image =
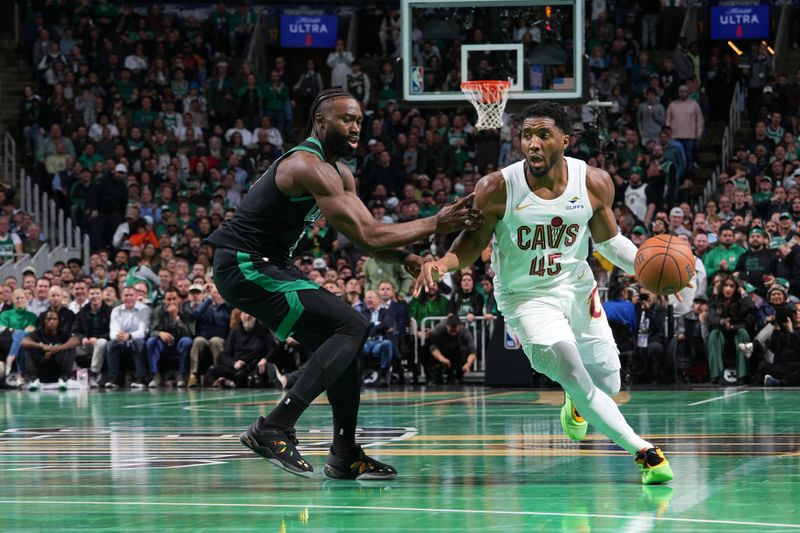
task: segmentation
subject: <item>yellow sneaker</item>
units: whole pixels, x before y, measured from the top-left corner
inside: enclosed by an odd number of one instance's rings
[[[659,447],[653,447],[640,450],[637,454],[635,460],[641,471],[643,484],[647,485],[667,482],[675,478],[668,461]]]
[[[584,440],[588,429],[588,423],[578,413],[574,405],[569,396],[565,392],[565,402],[561,409],[560,420],[565,434],[571,439],[576,441],[580,441]]]

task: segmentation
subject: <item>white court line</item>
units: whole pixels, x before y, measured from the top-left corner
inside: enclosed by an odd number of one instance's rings
[[[570,513],[523,511],[512,511],[465,509],[429,508],[374,506],[295,504],[219,503],[183,502],[78,501],[36,500],[0,500],[0,504],[59,505],[68,505],[73,506],[80,505],[112,507],[117,506],[131,506],[142,507],[146,506],[161,507],[193,507],[216,508],[224,507],[237,508],[311,509],[328,510],[336,511],[341,510],[438,513],[531,516],[578,517],[633,520],[641,520],[641,515],[624,515],[585,513]],[[701,524],[718,524],[742,526],[776,527],[800,529],[800,524],[779,523],[691,518],[663,517],[655,516],[651,518],[656,521]]]
[[[147,407],[160,406],[191,403],[189,404],[218,400],[226,400],[247,398],[251,398],[255,395],[252,393],[246,395],[232,396],[217,396],[209,398],[197,399],[185,398],[187,399],[165,402],[160,402],[129,405],[123,406],[123,408],[134,408]],[[276,401],[277,403],[277,396]]]
[[[687,404],[690,406],[694,406],[720,400],[724,400],[738,395],[745,394],[749,392],[748,390],[739,391],[734,393],[728,394],[721,396]]]

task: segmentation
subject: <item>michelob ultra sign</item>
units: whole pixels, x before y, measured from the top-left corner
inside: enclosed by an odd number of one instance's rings
[[[334,48],[337,39],[338,17],[334,15],[281,15],[280,40],[281,47],[290,48]]]

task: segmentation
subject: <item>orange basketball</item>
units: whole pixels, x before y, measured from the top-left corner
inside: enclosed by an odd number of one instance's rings
[[[695,258],[689,244],[676,237],[662,234],[652,237],[641,244],[634,260],[635,272],[640,284],[654,293],[665,295],[674,294],[688,285],[695,272]]]

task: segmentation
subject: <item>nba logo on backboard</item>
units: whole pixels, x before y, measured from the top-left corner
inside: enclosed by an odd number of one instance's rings
[[[422,93],[424,90],[423,67],[419,66],[411,66],[411,93]]]
[[[521,344],[517,337],[512,330],[509,329],[506,324],[505,329],[504,341],[504,345],[507,350],[516,350],[521,348]]]

